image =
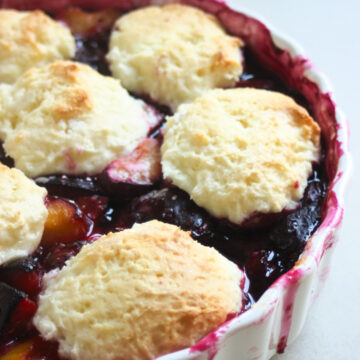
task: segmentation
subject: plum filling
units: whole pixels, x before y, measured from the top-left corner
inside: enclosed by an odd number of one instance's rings
[[[153,185],[161,180],[162,175],[160,162],[161,158],[160,148],[161,142],[155,138],[145,138],[137,147],[133,152],[123,157],[113,161],[103,172],[99,178],[102,186],[111,197],[123,199],[128,199],[149,191]]]
[[[47,205],[49,212],[42,241],[35,253],[24,259],[20,259],[0,267],[0,359],[33,359],[58,360],[57,344],[42,340],[30,323],[36,308],[36,301],[41,288],[42,277],[47,272],[63,266],[68,259],[77,254],[84,245],[111,231],[120,231],[130,227],[134,224],[156,219],[177,225],[191,233],[193,238],[205,245],[213,247],[244,270],[246,277],[244,288],[244,305],[242,311],[246,311],[266,290],[279,277],[293,267],[302,252],[307,241],[320,224],[322,204],[327,191],[327,180],[324,167],[324,155],[320,164],[316,165],[298,209],[290,213],[284,213],[268,226],[255,229],[241,229],[221,219],[214,218],[192,201],[187,194],[161,178],[161,169],[155,165],[162,139],[160,127],[153,131],[143,145],[133,153],[110,164],[104,172],[98,176],[77,177],[64,175],[43,176],[35,179],[38,184],[48,189]],[[105,58],[110,30],[100,27],[98,31],[93,30],[89,33],[76,34],[77,51],[74,59],[88,64],[103,74],[108,75],[109,69]],[[311,112],[311,108],[302,95],[287,87],[275,76],[260,66],[249,51],[245,49],[245,71],[238,83],[237,87],[254,87],[279,91],[291,96]],[[13,167],[12,159],[8,158],[0,143],[0,161]],[[165,116],[169,109],[159,104],[150,103]],[[150,100],[144,95],[142,99]]]
[[[107,31],[103,33],[96,33],[90,36],[79,35],[75,35],[76,45],[76,53],[74,59],[76,61],[88,64],[97,71],[103,75],[110,75],[110,71],[108,65],[106,61],[105,56],[108,50],[108,41],[110,33],[111,32]]]

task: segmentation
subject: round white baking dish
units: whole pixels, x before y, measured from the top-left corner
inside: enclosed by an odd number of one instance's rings
[[[316,297],[329,273],[330,262],[343,214],[344,193],[351,168],[351,161],[348,148],[349,131],[344,115],[334,102],[333,92],[326,77],[313,67],[307,59],[303,50],[296,42],[275,29],[259,16],[242,9],[232,10],[221,0],[85,0],[63,0],[59,1],[37,0],[0,0],[0,6],[22,9],[31,9],[58,10],[68,5],[84,6],[90,8],[118,7],[125,10],[147,5],[180,2],[201,8],[216,15],[230,33],[249,37],[253,47],[259,45],[259,55],[264,63],[275,71],[284,75],[289,85],[308,95],[308,100],[316,105],[315,116],[322,127],[327,144],[327,164],[330,180],[328,193],[324,207],[322,224],[309,240],[305,250],[296,265],[274,283],[251,309],[229,321],[207,336],[194,346],[162,357],[157,360],[267,360],[277,352],[283,352],[288,344],[294,340],[301,330],[311,304]],[[260,31],[259,35],[254,35],[255,31]]]

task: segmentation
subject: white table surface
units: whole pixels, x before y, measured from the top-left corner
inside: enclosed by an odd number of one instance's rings
[[[307,55],[318,68],[327,75],[335,90],[335,98],[349,120],[351,131],[351,150],[353,158],[353,176],[348,188],[343,226],[340,241],[337,246],[331,274],[324,290],[313,306],[301,335],[296,341],[287,348],[285,354],[276,356],[271,360],[360,360],[360,204],[360,190],[358,178],[360,143],[360,23],[360,0],[354,0],[252,0],[227,0],[231,7],[240,9],[244,8],[261,15],[276,28],[298,41],[306,51]]]

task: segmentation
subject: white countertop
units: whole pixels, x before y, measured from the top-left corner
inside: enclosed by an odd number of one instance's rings
[[[360,360],[360,200],[360,184],[357,179],[360,162],[360,105],[360,77],[359,73],[360,55],[360,24],[359,20],[360,10],[360,1],[354,0],[316,0],[289,1],[279,0],[227,0],[231,7],[239,9],[243,8],[259,14],[280,31],[295,39],[305,49],[308,56],[317,67],[327,75],[335,90],[335,98],[337,103],[344,111],[349,121],[351,130],[351,149],[354,165],[352,180],[348,188],[343,227],[333,260],[332,271],[324,290],[313,306],[302,333],[298,339],[286,349],[285,354],[275,356],[272,360]]]

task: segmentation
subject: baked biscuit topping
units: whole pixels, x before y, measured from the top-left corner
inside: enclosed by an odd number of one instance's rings
[[[42,236],[47,215],[47,211],[44,200],[47,193],[45,189],[38,186],[31,180],[27,178],[22,172],[16,169],[10,169],[0,163],[0,265],[18,258],[27,256],[33,252],[38,246]]]
[[[147,134],[149,130],[158,120],[153,113],[142,101],[133,99],[121,86],[118,80],[103,76],[86,65],[68,61],[58,61],[41,68],[33,68],[21,76],[15,84],[6,91],[0,91],[0,122],[1,126],[0,135],[3,139],[5,152],[15,160],[15,166],[31,177],[55,173],[78,174],[95,174],[100,172],[113,160],[132,151]]]
[[[307,180],[312,171],[312,162],[319,161],[320,147],[320,129],[307,112],[290,98],[280,93],[248,88],[227,90],[213,90],[189,105],[183,105],[175,115],[169,118],[164,129],[164,142],[162,146],[162,165],[164,176],[169,179],[176,185],[190,194],[193,200],[216,217],[225,218],[236,224],[241,224],[246,220],[259,213],[277,213],[287,209],[294,209],[303,195]]]
[[[215,249],[203,246],[192,239],[188,233],[175,226],[155,221],[151,221],[118,233],[111,233],[82,248],[79,254],[72,258],[56,276],[50,274],[45,282],[45,291],[40,295],[39,306],[34,319],[34,324],[45,338],[60,341],[59,353],[71,359],[125,359],[151,359],[163,354],[192,345],[206,334],[225,321],[228,315],[237,313],[241,307],[241,297],[240,282],[243,276],[237,266],[218,253]]]
[[[42,12],[43,11],[22,12],[14,10],[0,10],[0,82],[12,83],[24,72],[34,66],[41,66],[49,63],[57,59],[69,59],[73,57],[75,53],[75,41],[69,30],[56,22]]]
[[[175,4],[161,7],[149,7],[134,11],[121,17],[115,25],[110,41],[110,51],[108,55],[111,70],[114,76],[120,79],[124,87],[136,93],[149,95],[153,100],[170,107],[174,112],[180,104],[190,102],[207,91],[217,87],[229,87],[235,85],[242,72],[241,54],[239,47],[243,44],[240,39],[227,35],[216,18],[197,9],[187,6]]]

